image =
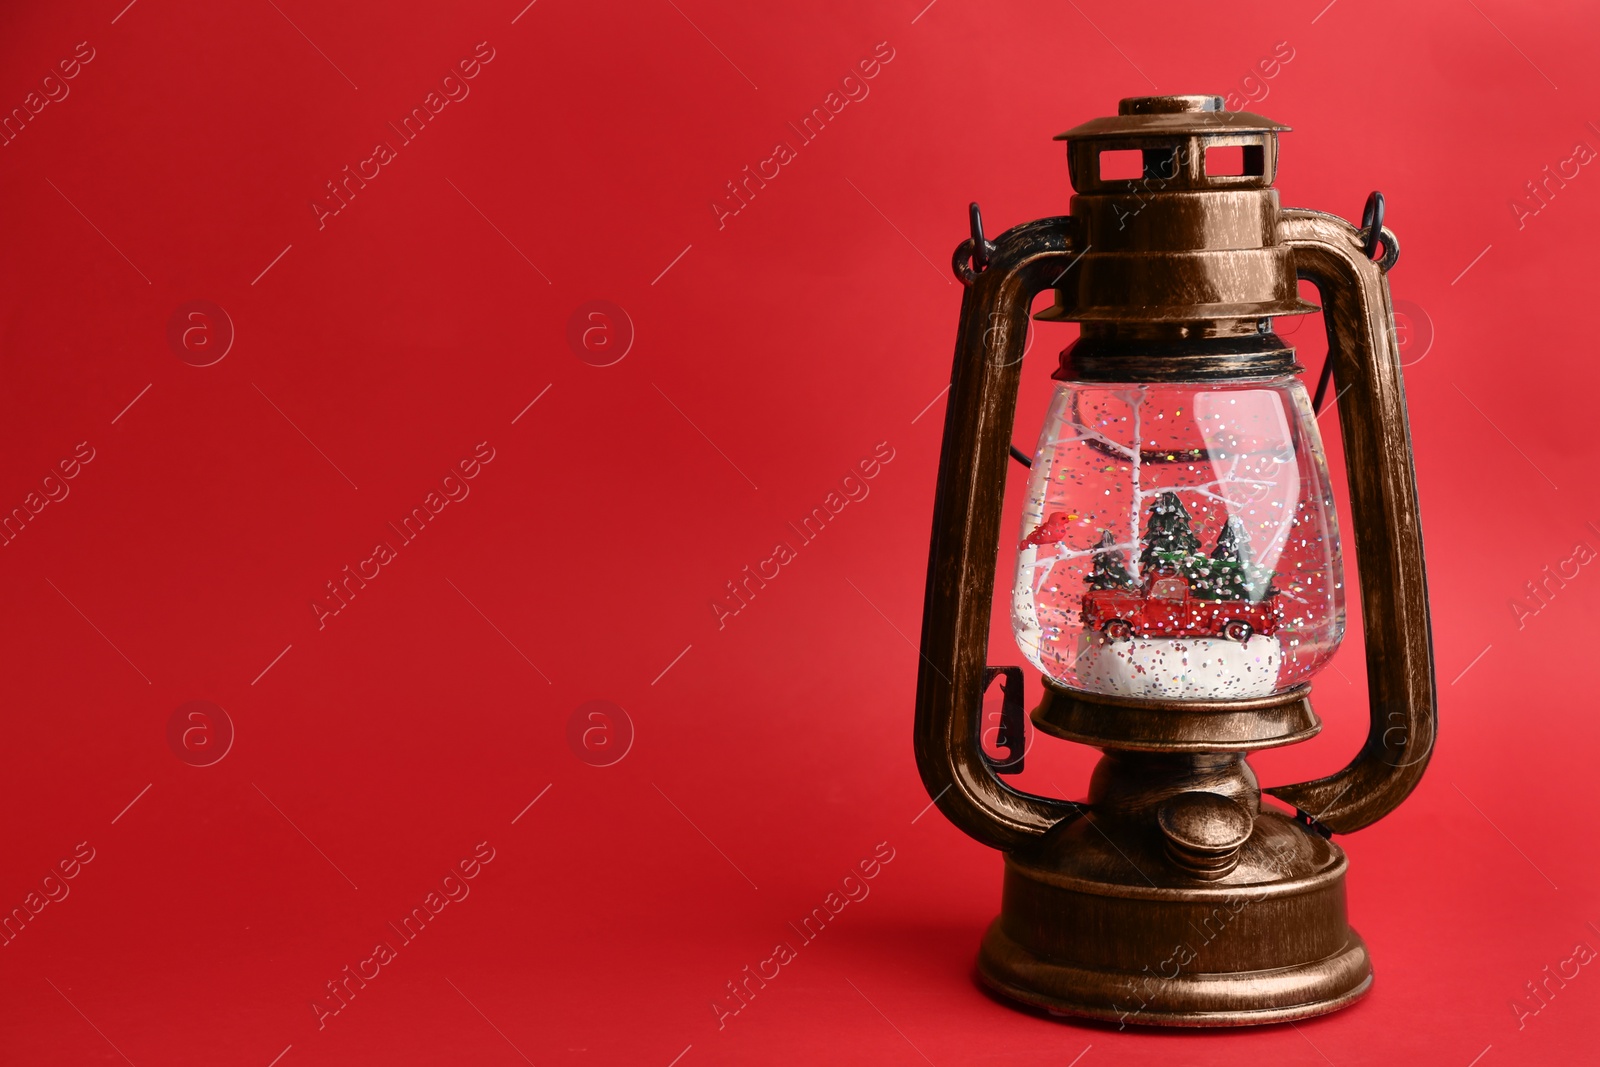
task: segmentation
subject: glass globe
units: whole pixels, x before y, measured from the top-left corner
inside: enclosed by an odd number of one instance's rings
[[[1250,381],[1122,384],[1064,381],[1056,387],[1033,462],[1023,511],[1011,614],[1017,643],[1035,666],[1060,686],[1109,695],[1180,700],[1240,699],[1282,692],[1310,679],[1335,652],[1344,630],[1344,591],[1335,512],[1320,437],[1304,388],[1294,376]]]

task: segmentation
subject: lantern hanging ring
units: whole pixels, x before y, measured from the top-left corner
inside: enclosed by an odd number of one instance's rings
[[[961,243],[955,251],[952,264],[954,272],[963,285],[969,287],[975,283],[978,275],[988,268],[991,257],[996,250],[995,244],[985,238],[980,208],[975,201],[969,204],[969,221],[972,235],[969,240]]]
[[[1383,225],[1385,213],[1385,199],[1381,191],[1374,190],[1370,193],[1364,206],[1361,229],[1364,255],[1368,258],[1377,261],[1381,270],[1387,273],[1399,259],[1399,246],[1394,234]],[[1384,252],[1381,258],[1376,254],[1381,242]]]

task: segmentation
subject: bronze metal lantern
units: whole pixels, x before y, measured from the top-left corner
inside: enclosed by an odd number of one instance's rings
[[[1266,1023],[1330,1012],[1363,996],[1373,981],[1366,945],[1346,921],[1345,854],[1329,837],[1361,829],[1393,810],[1419,782],[1434,744],[1436,709],[1423,555],[1402,381],[1385,273],[1399,255],[1375,193],[1361,229],[1333,215],[1281,207],[1273,186],[1281,125],[1203,95],[1124,99],[1118,112],[1064,133],[1074,192],[1069,216],[1032,221],[987,241],[974,205],[974,237],[957,248],[955,267],[965,286],[936,494],[918,682],[914,746],[922,779],[944,815],[973,838],[1006,853],[1002,909],[981,944],[978,977],[998,994],[1041,1009],[1123,1023],[1200,1026]],[[1316,423],[1292,350],[1271,329],[1274,317],[1315,311],[1296,292],[1303,277],[1322,298],[1352,499],[1370,691],[1368,740],[1352,763],[1330,778],[1265,790],[1296,813],[1264,805],[1247,753],[1306,740],[1321,728],[1309,700],[1310,680],[1335,652],[1344,630],[1344,586],[1336,514]],[[1002,777],[1021,769],[1022,669],[986,665],[998,547],[1018,546],[1010,613],[1020,649],[1044,677],[1044,697],[1031,716],[1040,732],[1103,749],[1083,804],[1016,791]],[[1002,545],[1001,510],[1030,305],[1036,293],[1054,288],[1055,305],[1037,318],[1080,322],[1080,338],[1063,354],[1015,538]],[[1005,679],[999,759],[982,748],[984,692],[995,678]],[[1114,153],[1132,153],[1132,176],[1109,177]]]

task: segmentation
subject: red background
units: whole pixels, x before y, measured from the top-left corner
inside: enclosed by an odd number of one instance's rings
[[[1600,181],[1586,166],[1520,221],[1510,202],[1597,131],[1596,14],[1582,5],[1505,2],[978,5],[968,0],[756,5],[711,0],[317,5],[299,1],[100,0],[86,5],[9,5],[0,37],[0,108],[18,107],[82,40],[95,56],[0,152],[6,235],[0,258],[0,508],[9,514],[83,441],[95,457],[0,553],[5,699],[0,909],[18,908],[80,841],[96,856],[0,953],[0,1062],[24,1064],[723,1063],[1549,1064],[1592,1056],[1600,986],[1591,966],[1520,1021],[1511,1002],[1584,943],[1600,948],[1591,670],[1600,579],[1590,566],[1517,617],[1524,585],[1599,541],[1588,324]],[[1254,95],[1255,109],[1290,124],[1279,178],[1284,202],[1356,216],[1369,189],[1382,188],[1405,253],[1390,281],[1409,311],[1406,371],[1430,566],[1442,727],[1432,769],[1409,803],[1347,846],[1352,920],[1371,945],[1378,981],[1365,1002],[1329,1018],[1239,1033],[1127,1033],[1024,1016],[983,996],[969,978],[979,934],[998,906],[1000,860],[930,812],[911,758],[910,725],[931,500],[960,291],[947,266],[975,198],[993,231],[1067,209],[1067,166],[1051,135],[1152,89]],[[1359,622],[1316,694],[1324,735],[1254,761],[1267,785],[1337,769],[1357,747],[1366,721]],[[309,604],[483,441],[495,451],[460,500],[321,629]],[[720,1030],[711,1003],[883,841],[895,854],[858,901]],[[894,51],[859,99],[720,230],[709,203],[882,43]],[[895,457],[828,529],[720,629],[710,603],[883,441]],[[484,840],[496,858],[322,1030],[311,1003]],[[321,230],[309,203],[485,40],[495,58]],[[566,338],[569,318],[591,299],[623,307],[637,334],[625,358],[603,369],[580,360]],[[190,766],[167,741],[174,709],[196,699],[222,706],[237,735],[220,763]],[[194,299],[221,305],[237,334],[224,359],[196,368],[166,338],[173,312]],[[568,719],[590,699],[621,706],[635,737],[620,763],[592,767],[569,740]],[[1067,327],[1047,326],[1029,358],[1016,440],[1030,448]],[[1078,797],[1095,753],[1044,740],[1024,784]],[[1309,319],[1294,332],[1308,366],[1321,364],[1320,329]],[[990,661],[1021,662],[998,615]],[[1258,74],[1281,41],[1293,60]]]

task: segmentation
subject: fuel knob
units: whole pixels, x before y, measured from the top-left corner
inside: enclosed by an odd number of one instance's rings
[[[1168,859],[1187,874],[1205,880],[1216,880],[1224,877],[1238,865],[1241,849],[1253,830],[1254,820],[1246,809],[1236,801],[1216,793],[1193,791],[1175,795],[1161,804],[1157,813],[1158,825],[1165,839],[1165,848]]]

